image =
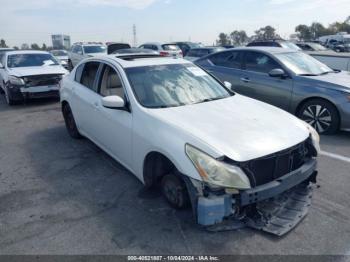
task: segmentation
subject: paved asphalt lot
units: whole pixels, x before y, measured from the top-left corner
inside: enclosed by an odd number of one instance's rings
[[[279,238],[249,229],[220,233],[209,233],[198,228],[193,222],[190,210],[184,211],[173,211],[157,193],[143,190],[142,184],[120,165],[86,139],[73,141],[67,134],[57,101],[48,101],[32,102],[25,106],[8,107],[2,94],[0,100],[0,254],[188,254],[350,254],[350,162],[345,158],[339,160],[328,156],[320,156],[319,161],[319,180],[320,188],[315,190],[313,205],[309,214],[296,229],[284,237]],[[329,153],[350,157],[350,133],[343,133],[333,137],[322,137],[323,150]]]

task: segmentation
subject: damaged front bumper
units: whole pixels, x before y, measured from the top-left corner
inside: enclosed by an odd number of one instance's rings
[[[188,180],[186,183],[188,187],[198,224],[204,226],[210,231],[220,231],[236,229],[246,226],[254,228],[280,236],[285,234],[295,227],[306,215],[311,202],[312,190],[310,183],[316,183],[317,171],[317,160],[312,158],[305,163],[300,168],[266,184],[247,190],[230,193],[226,190],[211,191],[207,192],[201,189],[202,184],[198,181]]]

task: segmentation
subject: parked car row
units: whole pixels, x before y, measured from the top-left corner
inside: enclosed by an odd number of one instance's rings
[[[177,58],[162,57],[157,54],[114,54],[106,56],[91,57],[82,61],[62,80],[60,92],[62,111],[68,133],[74,138],[87,137],[122,164],[146,186],[160,188],[166,200],[175,208],[184,208],[191,205],[197,223],[211,231],[221,231],[247,226],[280,236],[290,231],[304,218],[310,205],[311,193],[310,184],[317,182],[316,157],[320,151],[318,134],[310,125],[288,113],[270,105],[241,95],[232,90],[229,82],[222,82],[201,68],[186,60]],[[237,64],[245,49],[236,51],[232,49],[214,54],[204,59],[218,61],[232,61]],[[252,57],[245,61],[259,67],[270,65],[268,57]],[[275,69],[273,79],[277,82],[283,82],[282,71],[271,65],[270,70]],[[252,81],[261,81],[251,76]]]

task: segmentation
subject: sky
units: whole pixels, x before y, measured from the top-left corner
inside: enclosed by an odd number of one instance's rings
[[[168,42],[173,41],[188,41],[201,42],[208,45],[213,44],[221,31],[227,33],[237,30],[246,30],[249,35],[261,27],[268,25],[274,26],[282,37],[288,38],[298,24],[310,24],[316,20],[326,25],[336,21],[344,21],[350,14],[350,0],[210,0],[74,0],[0,0],[0,38],[4,38],[9,46],[19,46],[23,43],[34,43],[51,45],[51,34],[67,34],[71,36],[72,42],[85,41],[98,41],[105,42],[112,41],[133,42],[132,27],[135,23],[137,32],[137,43],[141,44],[148,41]]]

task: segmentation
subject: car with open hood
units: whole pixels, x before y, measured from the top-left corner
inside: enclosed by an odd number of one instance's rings
[[[195,61],[195,63],[222,81],[230,81],[233,90],[241,94],[270,104],[281,108],[297,116],[310,124],[321,134],[333,134],[340,130],[350,130],[350,72],[335,70],[317,60],[306,53],[285,48],[269,47],[246,47],[232,49],[207,56]]]
[[[122,164],[143,183],[148,187],[159,186],[166,200],[175,208],[183,208],[191,204],[195,219],[201,225],[210,231],[217,231],[248,226],[278,235],[282,235],[294,228],[307,213],[312,191],[311,184],[316,182],[316,158],[319,151],[319,136],[311,126],[288,113],[265,103],[231,92],[229,83],[223,84],[200,68],[184,59],[166,58],[150,54],[127,54],[96,57],[84,60],[67,76],[62,80],[60,92],[62,110],[68,132],[74,138],[87,137]],[[270,213],[266,206],[274,207],[274,212]],[[293,212],[287,209],[293,205]]]
[[[10,105],[33,98],[54,97],[59,97],[59,83],[64,75],[68,74],[68,71],[62,67],[61,63],[48,52],[38,51],[10,51],[5,53],[0,62],[0,69],[1,81],[0,86],[5,96],[7,103]]]

